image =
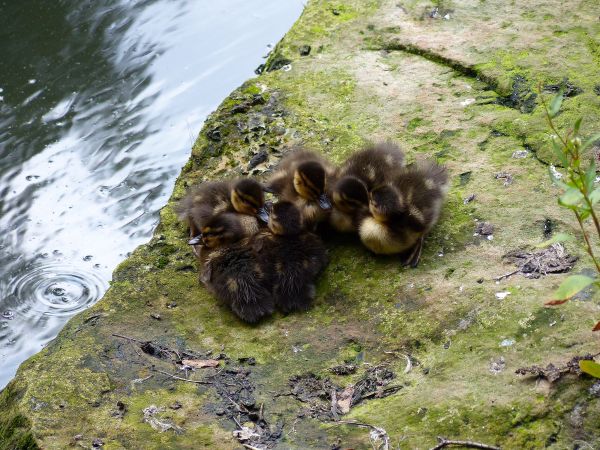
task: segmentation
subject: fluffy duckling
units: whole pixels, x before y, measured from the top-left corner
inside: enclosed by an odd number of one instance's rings
[[[278,166],[276,171],[265,186],[265,190],[278,195],[281,200],[293,202],[300,210],[304,225],[309,229],[314,229],[317,223],[324,221],[332,207],[331,203],[326,192],[328,184],[334,175],[334,170],[330,163],[320,156],[313,152],[305,150],[296,150],[283,159]]]
[[[350,232],[357,231],[360,221],[369,214],[369,200],[368,193],[377,185],[384,183],[393,179],[404,165],[404,155],[398,146],[389,142],[371,145],[363,150],[353,153],[337,171],[337,181],[332,190],[333,210],[330,216],[330,222],[334,229],[343,232]]]
[[[271,275],[272,270],[263,268],[254,249],[254,237],[246,237],[246,231],[242,222],[240,214],[226,212],[218,214],[207,221],[201,229],[201,248],[199,256],[201,266],[200,279],[215,296],[229,306],[234,313],[242,320],[249,323],[255,323],[265,316],[270,315],[274,309]]]
[[[371,216],[364,218],[359,225],[359,235],[364,245],[376,254],[389,254],[402,253],[404,265],[418,266],[424,238],[438,220],[444,197],[448,188],[448,177],[446,169],[433,162],[428,161],[411,165],[401,170],[394,180],[374,188],[369,194],[369,208]]]
[[[275,304],[280,311],[287,313],[298,310],[305,310],[309,308],[315,293],[314,280],[327,264],[326,250],[320,238],[314,234],[303,229],[301,212],[292,202],[282,201],[275,204],[270,208],[268,226],[271,233],[264,233],[262,239],[259,244],[261,257],[273,265],[273,295]]]
[[[248,237],[259,231],[259,223],[255,217],[259,217],[263,222],[267,222],[267,216],[264,210],[264,195],[261,184],[252,179],[242,179],[234,181],[227,181],[205,182],[195,187],[182,199],[177,208],[179,219],[189,223],[191,242],[196,244],[200,242],[199,234],[201,229],[211,217],[223,212],[237,212],[243,215],[239,218]]]

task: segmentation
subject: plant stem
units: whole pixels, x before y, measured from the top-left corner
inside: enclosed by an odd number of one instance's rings
[[[576,211],[575,210],[575,214],[578,221],[584,237],[586,243],[587,249],[588,254],[589,254],[594,262],[594,263],[599,274],[600,274],[600,265],[595,256],[590,242],[582,220],[580,214]]]
[[[598,234],[599,240],[600,238],[600,224],[599,220],[587,195],[586,194],[585,199],[585,200],[587,204],[590,209],[592,218],[595,225],[596,230]]]

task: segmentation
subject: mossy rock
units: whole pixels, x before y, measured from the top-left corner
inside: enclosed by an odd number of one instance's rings
[[[517,274],[497,282],[493,278],[515,270],[501,257],[511,250],[530,247],[544,240],[544,223],[549,219],[559,231],[578,235],[576,220],[556,205],[557,190],[547,176],[547,132],[538,100],[527,93],[566,78],[583,92],[567,99],[557,122],[563,128],[583,114],[585,135],[598,130],[597,50],[600,33],[595,2],[581,1],[575,10],[557,0],[536,0],[524,6],[493,0],[470,2],[311,0],[270,61],[286,61],[290,70],[269,70],[235,90],[208,119],[177,182],[152,241],[138,249],[116,269],[110,289],[96,306],[73,318],[49,346],[23,364],[16,377],[0,396],[0,448],[63,448],[103,443],[103,448],[240,448],[232,433],[238,426],[229,414],[233,405],[215,383],[193,384],[167,375],[185,376],[164,353],[141,348],[144,341],[180,352],[219,356],[224,373],[199,368],[193,379],[231,372],[249,409],[261,407],[276,448],[370,448],[369,430],[314,415],[290,393],[290,378],[311,373],[342,387],[357,383],[373,365],[384,364],[395,373],[395,392],[380,399],[375,392],[341,418],[385,428],[393,444],[409,448],[433,448],[439,436],[485,442],[505,448],[570,448],[574,441],[600,446],[600,408],[589,378],[569,376],[551,385],[515,375],[519,366],[558,364],[598,348],[590,330],[597,319],[598,295],[550,310],[542,306],[566,275],[551,275],[532,280]],[[203,180],[248,174],[262,177],[293,144],[314,148],[338,163],[369,140],[397,140],[410,160],[432,157],[447,165],[454,180],[440,222],[427,239],[420,267],[403,269],[396,258],[374,257],[354,237],[326,236],[331,262],[319,282],[314,308],[305,313],[273,317],[256,326],[246,326],[199,285],[195,261],[186,242],[186,231],[176,218],[173,207],[190,185]],[[527,99],[527,108],[513,108],[498,100],[511,95],[518,75],[520,96]],[[570,243],[566,250],[580,257],[575,271],[590,269],[591,261],[579,247]],[[473,235],[478,220],[494,224],[493,240]],[[328,369],[349,362],[359,367],[353,375],[333,375]],[[499,172],[510,173],[511,184],[496,176]],[[310,45],[312,52],[301,57],[299,48]],[[262,163],[249,164],[258,153]]]

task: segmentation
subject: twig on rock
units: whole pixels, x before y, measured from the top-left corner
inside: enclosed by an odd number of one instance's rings
[[[243,443],[242,442],[243,447],[244,447],[250,450],[263,450],[263,449],[256,447]]]
[[[343,424],[356,426],[371,429],[370,438],[373,443],[379,440],[383,441],[382,444],[377,447],[373,446],[379,450],[389,450],[390,446],[390,439],[385,429],[372,425],[364,423],[352,421],[337,421],[336,424]]]
[[[333,418],[336,422],[339,418],[337,410],[337,394],[335,388],[331,390],[331,411]]]
[[[500,447],[485,444],[473,441],[463,440],[449,440],[443,437],[438,436],[438,444],[430,450],[439,450],[446,447],[451,446],[460,446],[470,448],[475,448],[487,450],[501,450]]]
[[[184,381],[197,384],[209,385],[213,385],[213,383],[208,381],[197,380],[193,380],[180,377],[177,376],[161,370],[152,367],[151,370],[165,375],[173,379],[181,381]]]
[[[505,278],[507,278],[520,272],[521,272],[521,268],[518,269],[508,273],[494,278],[495,281],[499,281]]]

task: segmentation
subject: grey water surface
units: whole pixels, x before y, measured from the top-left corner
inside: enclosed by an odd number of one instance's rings
[[[0,0],[0,389],[10,381],[20,363],[52,340],[70,317],[95,303],[107,289],[113,268],[133,249],[148,240],[157,222],[159,208],[165,204],[206,115],[213,110],[230,91],[252,75],[271,45],[278,41],[302,12],[301,0],[19,0]]]

